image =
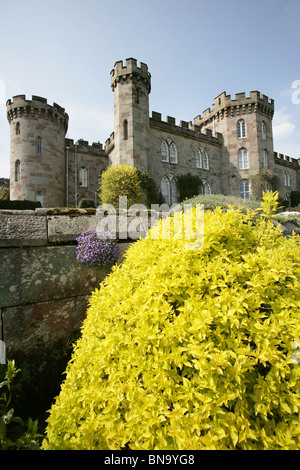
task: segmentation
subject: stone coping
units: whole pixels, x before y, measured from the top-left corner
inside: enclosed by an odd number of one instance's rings
[[[60,208],[38,208],[34,210],[0,210],[0,247],[25,247],[68,244],[76,242],[76,238],[83,232],[101,227],[105,231],[112,231],[108,222],[108,215],[115,215],[116,237],[120,242],[136,240],[139,236],[144,237],[147,233],[150,227],[156,223],[160,218],[168,216],[170,212],[159,212],[152,210],[136,210],[130,209],[126,210],[106,211],[102,214],[94,209]],[[131,223],[134,223],[138,220],[136,231],[138,233],[136,238],[131,238],[127,233]]]

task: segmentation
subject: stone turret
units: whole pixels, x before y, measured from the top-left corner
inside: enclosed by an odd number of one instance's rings
[[[270,99],[258,91],[251,91],[250,96],[246,97],[245,93],[239,93],[235,95],[235,99],[223,92],[215,98],[212,109],[208,108],[200,115],[194,119],[194,124],[200,126],[201,130],[211,129],[213,134],[219,132],[223,135],[224,143],[222,158],[223,186],[222,191],[226,194],[234,194],[239,195],[241,191],[240,187],[241,181],[249,182],[249,190],[251,185],[250,177],[258,173],[262,167],[266,167],[273,171],[274,167],[274,156],[272,126],[272,120],[274,113],[274,100]]]
[[[114,68],[111,72],[111,84],[114,95],[114,147],[110,155],[111,164],[116,164],[123,165],[128,164],[137,167],[142,170],[148,171],[149,135],[149,95],[151,88],[151,77],[146,64],[141,63],[138,68],[136,59],[128,58],[125,67],[121,61],[116,62]]]
[[[43,205],[61,206],[65,205],[65,191],[66,187],[65,176],[65,136],[68,126],[68,115],[63,108],[55,103],[51,107],[45,98],[32,95],[32,100],[27,100],[25,95],[18,95],[7,101],[7,116],[10,127],[10,199],[15,200],[40,200]]]

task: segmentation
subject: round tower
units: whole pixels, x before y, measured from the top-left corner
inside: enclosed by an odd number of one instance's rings
[[[10,127],[10,200],[36,200],[41,202],[44,207],[65,206],[65,136],[68,126],[68,116],[64,109],[55,103],[51,106],[47,103],[47,99],[32,95],[32,100],[26,100],[25,95],[18,95],[7,101],[7,116]]]
[[[114,148],[110,156],[111,163],[122,165],[128,164],[136,167],[143,171],[148,171],[149,133],[149,95],[151,88],[151,77],[146,64],[141,63],[138,68],[136,59],[128,58],[124,67],[122,61],[116,62],[115,66],[111,73],[111,84],[114,95]]]

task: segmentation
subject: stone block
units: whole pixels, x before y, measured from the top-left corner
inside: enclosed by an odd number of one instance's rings
[[[32,246],[46,246],[48,241],[47,236],[47,232],[46,217],[37,217],[33,215],[24,214],[20,215],[4,213],[0,214],[0,247]]]
[[[86,315],[88,304],[89,296],[81,296],[75,298],[52,301],[27,305],[22,305],[14,307],[4,308],[2,313],[3,319],[3,335],[6,348],[6,354],[7,358],[14,358],[14,355],[21,352],[23,358],[29,357],[33,351],[38,351],[41,356],[44,351],[50,351],[58,341],[68,339],[74,332],[79,330]]]

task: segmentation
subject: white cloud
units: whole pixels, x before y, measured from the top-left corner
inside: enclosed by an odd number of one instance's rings
[[[296,128],[295,124],[292,123],[293,114],[288,114],[287,109],[288,108],[284,107],[275,112],[274,116],[273,125],[273,131],[274,139],[283,139],[289,136],[294,132]]]

